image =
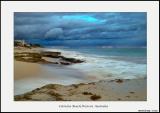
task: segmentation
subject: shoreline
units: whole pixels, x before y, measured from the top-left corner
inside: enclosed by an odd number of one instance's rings
[[[21,47],[23,48],[15,48],[14,52],[15,52],[18,57],[14,62],[15,72],[14,78],[15,82],[15,94],[14,99],[17,101],[146,101],[147,96],[146,95],[146,90],[147,85],[146,84],[147,80],[145,76],[143,77],[134,78],[130,79],[126,77],[120,78],[122,77],[115,77],[110,74],[108,70],[104,70],[103,67],[108,67],[102,64],[97,65],[101,67],[93,67],[95,62],[96,65],[98,61],[88,62],[94,59],[86,59],[86,63],[82,57],[77,56],[77,54],[72,54],[68,53],[68,55],[60,51],[46,53],[43,54],[39,52],[47,48],[32,48],[30,49]],[[104,72],[105,76],[101,73],[101,70],[106,71]],[[60,53],[64,56],[56,56]],[[29,60],[28,61],[28,57],[31,58],[33,59]],[[46,55],[44,57],[38,55]],[[23,57],[27,59],[22,59]],[[98,71],[95,69],[100,69]]]

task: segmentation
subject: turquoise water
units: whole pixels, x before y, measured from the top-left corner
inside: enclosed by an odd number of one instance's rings
[[[146,64],[147,62],[147,49],[145,48],[95,48],[97,47],[93,48],[94,47],[90,48],[58,48],[61,49],[69,51],[73,51],[80,52],[85,54],[94,55],[105,58],[109,58],[117,60],[121,60],[131,62]]]
[[[83,53],[92,54],[106,56],[119,56],[134,57],[146,57],[146,48],[64,48],[64,50],[69,50],[78,51]]]

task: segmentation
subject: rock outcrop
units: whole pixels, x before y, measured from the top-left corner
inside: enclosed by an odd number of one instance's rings
[[[70,65],[76,63],[81,63],[85,61],[83,61],[78,59],[72,58],[67,58],[63,56],[62,57],[60,52],[54,52],[44,51],[42,52],[18,52],[20,53],[16,52],[14,54],[15,60],[19,61],[28,62],[36,63],[51,64],[55,64]],[[44,57],[54,58],[58,58],[59,59],[57,63],[57,61],[55,62],[51,61],[53,62],[45,60]]]
[[[48,64],[48,63],[52,64],[56,64],[69,65],[76,63],[81,63],[85,61],[83,61],[78,59],[72,58],[68,58],[61,55],[61,52],[44,51],[36,51],[38,52],[33,51],[31,52],[15,52],[14,54],[15,60],[20,61],[28,62],[37,63],[43,63]],[[18,47],[23,48],[25,49],[28,48],[31,50],[32,48],[41,47],[43,47],[39,44],[28,44],[23,40],[15,40],[14,42],[14,46],[20,48]],[[59,59],[57,63],[57,61],[55,62],[51,61],[53,62],[44,59],[44,57],[54,58],[58,58]]]
[[[34,63],[39,62],[45,62],[44,58],[43,60],[41,54],[37,53],[34,53],[24,52],[22,53],[15,53],[15,60],[19,61],[30,62]]]

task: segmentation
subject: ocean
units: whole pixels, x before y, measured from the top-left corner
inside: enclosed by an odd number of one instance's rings
[[[147,53],[147,49],[145,48],[98,48],[94,47],[96,48],[63,48],[63,50],[70,51],[75,51],[80,52],[84,54],[88,54],[89,56],[89,54],[93,56],[96,55],[94,56],[98,56],[102,58],[110,58],[114,59],[127,61],[132,62],[139,63],[137,64],[141,63],[146,64],[147,62],[147,57],[146,59]]]
[[[47,50],[52,51],[58,51],[62,53],[62,55],[66,56],[67,57],[71,57],[80,59],[85,60],[85,63],[71,65],[67,67],[80,70],[86,74],[91,78],[95,78],[96,80],[107,79],[115,79],[119,78],[124,79],[132,79],[145,78],[147,75],[147,49],[145,48],[108,48],[92,47],[84,48],[86,47],[77,48],[55,47],[47,47]]]

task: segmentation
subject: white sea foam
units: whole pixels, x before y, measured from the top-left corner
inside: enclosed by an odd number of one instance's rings
[[[46,49],[49,51],[57,51],[61,52],[63,56],[76,58],[81,59],[86,61],[84,63],[69,65],[68,67],[80,70],[85,73],[89,76],[91,77],[95,77],[98,79],[107,79],[118,78],[129,79],[142,78],[146,77],[147,69],[147,65],[145,64],[141,64],[130,62],[128,62],[123,60],[119,60],[111,59],[109,56],[108,58],[97,55],[84,54],[79,52],[73,51],[68,51],[60,49]]]

